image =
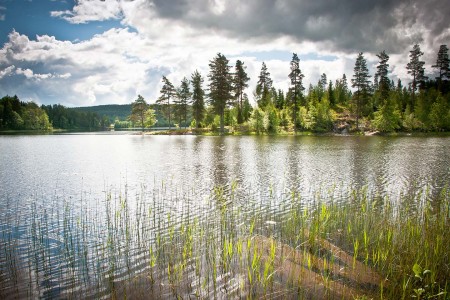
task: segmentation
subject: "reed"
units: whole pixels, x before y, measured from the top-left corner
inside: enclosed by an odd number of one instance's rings
[[[166,181],[152,191],[141,185],[141,190],[130,196],[127,190],[106,193],[104,199],[93,206],[83,198],[78,206],[68,200],[54,199],[54,209],[44,209],[35,203],[31,209],[31,218],[24,222],[11,215],[0,233],[0,297],[5,298],[75,298],[86,295],[96,298],[232,298],[306,298],[311,297],[327,299],[406,299],[412,297],[423,299],[446,299],[449,295],[450,262],[449,253],[450,194],[445,187],[437,194],[425,189],[415,194],[400,194],[397,198],[371,195],[366,188],[348,191],[350,198],[345,203],[337,200],[333,191],[326,193],[317,192],[313,202],[304,202],[295,189],[286,193],[277,193],[275,185],[269,185],[267,202],[254,198],[257,193],[241,186],[234,180],[228,185],[214,187],[208,199],[193,201],[196,191],[185,192],[169,189]],[[281,203],[282,210],[273,209],[275,203]],[[17,230],[21,225],[27,229],[21,233]]]

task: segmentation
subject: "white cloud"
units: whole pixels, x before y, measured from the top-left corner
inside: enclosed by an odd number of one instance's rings
[[[34,71],[30,69],[27,69],[17,68],[15,72],[15,74],[24,76],[28,79],[34,79],[38,81],[43,80],[55,78],[67,79],[71,77],[70,73],[61,74],[57,74],[45,73],[44,74],[34,73]],[[9,73],[12,73],[13,68]]]
[[[15,67],[16,66],[12,65],[8,67],[7,66],[4,70],[0,70],[0,79],[2,79],[4,77],[8,76],[14,71]]]
[[[51,12],[53,16],[63,18],[73,23],[77,23],[120,18],[123,25],[130,28],[111,29],[88,40],[79,42],[61,41],[48,35],[29,37],[14,31],[9,35],[9,40],[0,51],[0,94],[22,94],[26,97],[39,97],[35,101],[41,103],[60,103],[70,106],[76,106],[131,102],[140,94],[153,103],[159,95],[162,75],[167,75],[174,85],[179,85],[183,77],[189,78],[197,68],[206,80],[209,69],[207,64],[219,51],[229,58],[232,66],[238,58],[245,63],[250,79],[247,95],[252,98],[263,59],[261,53],[288,53],[284,59],[279,57],[265,60],[275,86],[286,91],[289,85],[289,63],[293,52],[307,58],[301,59],[300,67],[305,75],[304,86],[317,83],[321,74],[326,72],[328,80],[334,81],[346,74],[350,85],[356,53],[335,50],[331,41],[317,42],[296,39],[288,35],[244,37],[220,29],[220,23],[216,26],[198,26],[185,20],[164,17],[153,2],[145,0],[125,1],[97,1],[79,0],[72,11]],[[250,6],[240,1],[199,0],[194,2],[186,14],[192,19],[199,20],[206,11],[219,16],[235,9],[237,13],[248,15]],[[390,55],[391,77],[395,80],[400,77],[404,84],[410,79],[405,69],[409,48],[402,53]],[[426,43],[422,50],[429,53],[425,58],[428,66],[433,62],[436,50],[431,47],[438,40],[430,34],[424,36]],[[317,19],[308,23],[311,28],[326,28],[333,25],[325,19]],[[365,53],[372,75],[377,63],[376,53]],[[410,32],[406,23],[397,32]],[[322,56],[331,56],[336,59],[321,59]],[[205,10],[197,10],[203,3]],[[279,10],[287,8],[277,6]],[[316,54],[308,58],[311,53]]]
[[[115,0],[78,0],[72,11],[67,10],[65,11],[54,11],[50,12],[52,17],[58,17],[64,19],[69,22],[75,24],[80,24],[89,22],[94,21],[102,21],[112,19],[119,19],[121,16],[121,12],[120,3]]]

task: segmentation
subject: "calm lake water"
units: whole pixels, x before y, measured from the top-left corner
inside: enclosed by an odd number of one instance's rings
[[[0,256],[0,286],[7,297],[16,295],[49,298],[62,296],[69,288],[73,292],[80,285],[88,285],[100,279],[91,274],[94,267],[101,269],[106,262],[99,258],[98,251],[104,243],[107,213],[104,208],[108,198],[118,199],[128,198],[127,204],[138,220],[145,200],[155,216],[178,215],[185,213],[188,206],[190,217],[204,218],[210,208],[206,202],[217,186],[233,186],[236,191],[236,202],[251,214],[252,209],[282,211],[284,203],[292,191],[297,191],[304,203],[331,199],[345,205],[352,189],[365,189],[369,194],[397,198],[403,194],[427,191],[431,195],[440,192],[450,181],[450,137],[256,137],[146,136],[126,134],[69,134],[65,135],[0,136],[0,239],[2,247],[14,247],[15,262],[22,275],[13,275],[18,277],[30,274],[36,278],[23,286],[11,279],[7,272],[12,260],[3,250]],[[84,241],[86,261],[70,261],[70,251],[65,253],[67,220],[73,221],[74,241]],[[39,239],[39,230],[47,232],[40,234],[44,264],[33,258],[36,247],[35,239]],[[85,274],[83,282],[67,281],[66,269]],[[136,273],[145,267],[139,267],[139,251],[127,255]],[[76,224],[84,223],[89,229],[78,232]],[[97,291],[94,297],[101,295],[108,297],[107,292]],[[74,251],[81,251],[82,246],[73,247]],[[65,214],[70,209],[70,218]]]

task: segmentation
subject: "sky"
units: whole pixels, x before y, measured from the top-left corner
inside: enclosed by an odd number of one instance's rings
[[[305,76],[303,85],[316,84],[322,72],[333,82],[345,73],[350,83],[357,54],[363,52],[373,76],[378,61],[376,54],[384,50],[390,57],[390,78],[407,84],[411,79],[406,70],[409,52],[416,42],[421,46],[427,75],[435,77],[431,65],[435,63],[439,45],[450,43],[450,27],[448,21],[450,5],[442,0],[248,0],[72,0],[0,0],[0,96],[16,95],[23,101],[33,101],[39,104],[62,104],[69,107],[132,103],[140,94],[150,103],[154,103],[162,86],[161,76],[165,76],[177,87],[184,77],[190,78],[197,69],[206,80],[203,88],[207,88],[208,63],[219,53],[225,55],[233,67],[237,59],[243,61],[251,81],[246,92],[252,100],[262,62],[266,63],[275,87],[287,91],[289,84],[289,64],[294,52],[300,57],[300,68]]]

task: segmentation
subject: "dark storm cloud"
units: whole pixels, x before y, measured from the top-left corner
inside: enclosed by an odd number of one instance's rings
[[[287,0],[250,0],[246,1],[192,0],[180,0],[170,1],[154,0],[154,8],[160,17],[188,23],[199,28],[206,27],[224,31],[231,36],[243,39],[252,38],[271,38],[281,36],[289,36],[299,41],[326,42],[334,50],[355,51],[366,51],[377,52],[384,49],[391,53],[399,53],[410,47],[414,43],[423,41],[425,32],[429,32],[433,37],[435,43],[448,43],[449,35],[447,18],[450,14],[450,5],[443,0],[413,1],[404,1],[386,0],[382,1],[336,0],[319,0],[309,1]]]

